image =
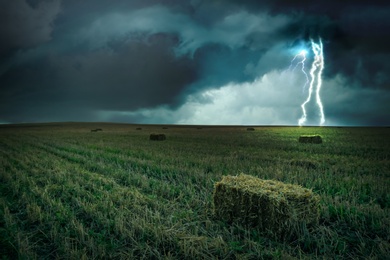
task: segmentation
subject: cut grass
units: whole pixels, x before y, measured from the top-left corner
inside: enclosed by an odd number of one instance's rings
[[[390,196],[387,191],[390,186],[390,128],[256,127],[256,131],[250,133],[243,127],[203,127],[202,132],[193,127],[169,126],[169,138],[164,142],[149,142],[150,132],[161,130],[161,126],[142,125],[143,131],[137,131],[135,125],[93,124],[0,126],[0,253],[3,258],[156,258],[192,259],[201,258],[386,258],[390,253]],[[215,183],[225,175],[230,175],[240,172],[264,179],[276,180],[299,185],[312,189],[321,196],[319,226],[288,243],[262,236],[260,231],[234,223],[230,224],[214,219],[212,197]],[[303,145],[297,142],[298,135],[320,134],[324,139],[322,145]],[[104,128],[99,134],[90,133],[90,129]]]

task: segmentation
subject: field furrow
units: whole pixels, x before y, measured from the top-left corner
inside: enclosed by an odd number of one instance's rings
[[[50,154],[37,152],[31,156],[24,155],[21,160],[8,158],[7,154],[2,154],[6,160],[3,165],[9,168],[6,175],[1,176],[2,180],[8,182],[10,191],[16,191],[15,206],[25,208],[27,212],[34,211],[26,216],[22,216],[17,219],[18,224],[30,225],[36,221],[50,223],[50,230],[47,226],[39,232],[31,231],[30,240],[45,242],[42,238],[50,237],[50,241],[55,241],[51,254],[65,256],[67,252],[73,252],[69,257],[82,253],[103,257],[111,257],[120,252],[125,252],[140,243],[144,243],[155,236],[166,236],[165,240],[169,240],[169,230],[166,225],[162,225],[161,216],[162,212],[152,208],[157,205],[137,191],[122,187],[115,183],[98,175],[84,170],[80,167],[56,160]],[[110,237],[111,243],[98,248],[94,248],[99,241]],[[38,250],[40,254],[47,253],[39,242],[34,245],[33,251]],[[22,256],[32,257],[27,249],[23,249]],[[42,184],[42,174],[49,174]],[[31,192],[29,198],[26,193],[25,188]],[[37,161],[36,156],[47,159]],[[19,244],[18,249],[27,245]],[[169,247],[175,245],[170,241]],[[69,246],[73,247],[74,251],[70,250]],[[43,161],[45,167],[40,166]],[[58,234],[53,234],[53,229]]]

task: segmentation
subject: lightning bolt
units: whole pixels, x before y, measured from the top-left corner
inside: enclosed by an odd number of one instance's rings
[[[314,59],[310,71],[311,81],[310,81],[308,97],[301,106],[303,114],[301,118],[300,118],[298,122],[299,126],[302,126],[306,122],[307,116],[305,107],[308,102],[310,102],[315,82],[317,83],[315,88],[316,98],[316,102],[319,108],[320,112],[320,125],[323,125],[325,122],[325,117],[323,109],[323,105],[321,101],[320,95],[320,91],[322,86],[322,74],[324,67],[323,45],[320,37],[320,39],[318,44],[311,40],[311,44],[314,55]],[[302,63],[302,69],[305,67]]]
[[[295,55],[291,62],[289,69],[290,70],[295,60],[300,56],[302,57],[302,60],[297,63],[292,71],[294,71],[300,64],[301,66],[301,70],[304,75],[306,79],[306,81],[303,87],[302,91],[303,93],[306,87],[309,82],[309,78],[305,70],[305,64],[307,51],[306,50],[302,50],[296,55]]]

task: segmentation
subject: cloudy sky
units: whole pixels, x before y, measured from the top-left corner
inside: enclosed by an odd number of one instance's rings
[[[390,6],[386,1],[272,0],[257,1],[221,0],[62,0],[0,0],[0,123],[79,121],[120,122],[131,123],[282,125],[296,125],[302,116],[301,104],[308,98],[309,90],[300,62],[304,56],[299,55],[291,62],[304,48],[307,52],[304,69],[311,81],[310,69],[315,57],[310,40],[323,43],[324,66],[320,95],[325,115],[325,125],[390,125]],[[314,89],[312,97],[305,107],[307,112],[307,125],[318,125],[321,119]]]

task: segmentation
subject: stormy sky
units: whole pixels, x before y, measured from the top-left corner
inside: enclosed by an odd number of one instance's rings
[[[310,41],[322,41],[325,66],[322,76],[321,98],[326,118],[325,125],[352,125],[373,126],[390,125],[390,6],[386,1],[272,0],[257,1],[221,0],[82,0],[0,0],[0,123],[79,121],[174,124],[296,125],[302,114],[301,104],[307,99],[308,91],[302,70],[290,61],[303,49],[307,49],[306,70],[307,74],[314,59]],[[319,125],[319,111],[314,95],[307,105],[307,125]]]

